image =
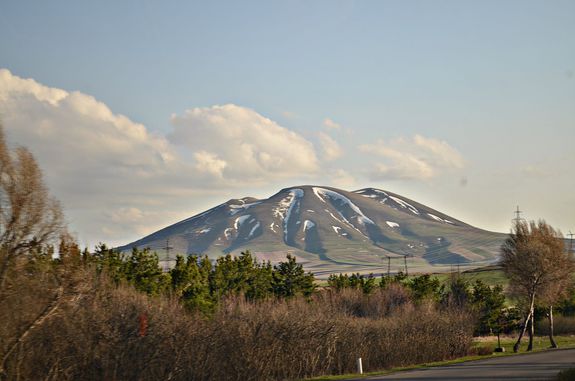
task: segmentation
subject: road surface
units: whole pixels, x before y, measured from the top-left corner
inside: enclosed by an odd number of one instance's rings
[[[558,349],[521,355],[499,357],[482,360],[465,362],[453,365],[420,369],[394,373],[389,375],[371,377],[360,379],[373,381],[380,380],[428,381],[451,380],[476,381],[515,380],[549,380],[558,374],[561,369],[575,368],[575,349]]]

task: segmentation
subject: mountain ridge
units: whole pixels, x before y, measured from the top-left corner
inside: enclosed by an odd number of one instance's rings
[[[381,271],[384,259],[408,257],[411,267],[425,271],[430,269],[441,270],[453,265],[476,266],[493,262],[506,235],[482,230],[415,201],[389,191],[373,188],[365,188],[354,191],[347,191],[327,186],[302,185],[282,189],[267,199],[248,197],[232,199],[196,215],[173,224],[120,248],[124,250],[147,247],[158,252],[161,259],[169,262],[165,248],[167,239],[174,253],[207,255],[212,258],[229,253],[234,254],[249,249],[257,258],[274,262],[284,259],[287,253],[295,255],[307,269],[318,273],[360,271]]]

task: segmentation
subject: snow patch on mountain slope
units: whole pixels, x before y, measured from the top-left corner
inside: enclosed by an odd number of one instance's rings
[[[448,220],[444,219],[443,219],[433,214],[429,213],[427,213],[430,217],[439,222],[450,223],[448,224],[452,224],[454,223]]]
[[[315,227],[315,223],[313,221],[309,220],[305,220],[304,222],[303,229],[304,232],[311,228]]]
[[[301,199],[304,197],[304,191],[298,188],[290,189],[288,196],[284,197],[273,210],[273,216],[276,217],[283,219],[284,242],[288,242],[288,230],[289,222],[293,212],[299,208]]]
[[[385,196],[388,197],[388,194],[382,190],[371,188],[368,189],[364,189],[359,191],[353,192],[359,194],[365,197],[372,197],[370,198],[377,197],[377,196],[373,194],[369,195],[364,195],[364,193],[368,193],[368,192],[380,194]]]
[[[238,204],[232,204],[228,205],[228,206],[230,210],[229,214],[232,216],[238,213],[246,210],[253,206],[257,205],[262,203],[262,201],[259,201],[251,203],[247,203],[246,204],[244,200],[238,200],[244,204],[236,205]]]
[[[324,211],[330,215],[333,219],[339,222],[344,222],[338,218],[332,213],[327,209],[324,209]]]
[[[333,229],[338,236],[348,237],[348,233],[344,232],[339,232],[343,229],[341,227],[337,226],[332,226]]]
[[[237,218],[236,219],[234,223],[234,227],[237,231],[243,223],[250,218],[251,218],[251,215],[244,215]]]
[[[325,197],[329,197],[333,199],[339,200],[348,205],[357,215],[357,219],[360,224],[364,225],[367,223],[375,225],[375,223],[362,212],[360,208],[356,205],[348,198],[334,191],[322,188],[313,187],[314,194],[323,202],[325,203]],[[337,211],[343,219],[347,221],[341,212]]]
[[[386,223],[389,227],[394,228],[399,228],[400,226],[398,223],[390,221],[386,221]]]
[[[418,210],[415,207],[401,199],[397,197],[391,196],[389,196],[389,197],[402,207],[407,209],[411,211],[413,213],[418,215],[420,214]]]
[[[245,239],[250,239],[261,225],[259,221],[257,221],[257,222],[251,230],[247,238]]]

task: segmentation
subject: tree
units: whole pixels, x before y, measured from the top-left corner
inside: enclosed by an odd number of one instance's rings
[[[539,296],[548,298],[557,290],[557,286],[566,284],[571,281],[571,277],[575,267],[573,260],[565,251],[563,238],[560,232],[555,230],[541,219],[539,222],[530,222],[518,221],[510,235],[502,245],[500,263],[505,273],[510,280],[511,291],[521,298],[528,306],[522,329],[517,341],[514,346],[514,352],[518,351],[521,340],[528,327],[530,338],[527,351],[531,351],[533,346],[534,324],[534,311],[536,300]]]
[[[292,297],[300,293],[306,296],[310,296],[315,290],[314,277],[312,273],[308,273],[306,274],[301,264],[296,263],[296,258],[288,254],[287,257],[287,262],[282,262],[275,266],[274,265],[273,278],[273,287],[275,295],[281,297]]]
[[[418,276],[414,277],[406,282],[406,286],[411,290],[413,298],[417,301],[430,298],[437,300],[439,300],[441,296],[444,291],[444,286],[436,276],[432,278],[430,274],[425,274]]]
[[[502,286],[497,285],[492,288],[480,280],[478,278],[473,286],[473,290],[471,294],[471,299],[472,307],[478,314],[478,325],[476,329],[476,334],[493,334],[493,328],[495,328],[498,334],[501,330],[502,317],[505,299]]]
[[[540,304],[546,308],[545,316],[547,317],[549,325],[549,334],[550,344],[552,348],[559,348],[554,338],[554,333],[553,310],[554,306],[563,301],[569,298],[570,294],[573,289],[573,283],[571,277],[564,277],[559,279],[541,292],[539,297],[537,298]]]
[[[469,283],[462,277],[457,274],[452,274],[447,288],[442,296],[442,304],[447,307],[454,307],[460,309],[467,308],[471,298],[471,293],[469,289]]]
[[[123,264],[123,274],[126,280],[138,290],[146,293],[150,295],[158,295],[167,288],[170,282],[169,275],[164,273],[160,267],[158,257],[156,253],[152,253],[148,248],[141,250],[134,247],[131,254]]]
[[[189,310],[198,310],[204,313],[208,313],[212,311],[214,304],[210,296],[209,279],[209,272],[202,271],[198,256],[188,256],[187,259],[180,255],[177,255],[175,267],[170,272],[172,285],[172,289],[175,294]]]
[[[7,269],[14,260],[34,247],[39,247],[57,239],[64,227],[63,216],[59,203],[49,196],[47,189],[43,181],[41,169],[33,156],[26,148],[20,147],[11,152],[6,143],[2,127],[0,125],[0,290],[4,283]]]

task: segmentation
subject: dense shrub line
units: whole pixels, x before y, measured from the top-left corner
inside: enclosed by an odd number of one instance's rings
[[[362,357],[365,369],[376,369],[455,357],[465,354],[469,348],[473,329],[473,319],[464,309],[444,307],[432,301],[414,302],[408,289],[396,282],[368,293],[353,289],[291,292],[291,297],[276,295],[273,287],[281,284],[280,277],[272,278],[267,297],[249,297],[250,288],[237,285],[254,285],[249,276],[245,282],[229,282],[241,278],[238,271],[211,284],[214,269],[207,275],[208,285],[225,283],[229,285],[205,290],[208,299],[213,297],[213,290],[226,290],[207,313],[199,308],[191,308],[176,285],[181,284],[192,294],[191,281],[171,283],[173,273],[149,272],[153,276],[146,278],[134,269],[152,267],[145,258],[135,259],[128,265],[135,273],[122,275],[100,260],[89,259],[74,250],[67,250],[54,262],[50,252],[33,253],[13,266],[8,273],[8,286],[1,292],[2,305],[11,306],[0,310],[0,319],[10,323],[0,325],[0,347],[5,379],[77,380],[288,380],[317,375],[354,372],[356,357]],[[239,268],[241,263],[250,268],[245,255],[236,259],[224,259],[231,269]],[[46,304],[55,306],[38,322],[37,318]],[[287,265],[301,275],[298,265],[292,259]],[[157,292],[151,284],[166,288],[167,292]],[[279,288],[285,293],[291,285]]]
[[[272,298],[255,302],[233,295],[224,298],[211,317],[187,311],[176,299],[163,296],[152,297],[123,285],[118,286],[88,266],[62,265],[55,269],[66,291],[59,302],[57,311],[31,332],[5,364],[10,379],[85,380],[276,380],[299,379],[315,375],[354,372],[356,357],[362,357],[365,369],[377,369],[456,357],[468,353],[474,324],[468,313],[457,308],[443,309],[431,302],[415,304],[407,297],[408,291],[400,285],[379,289],[368,296],[357,290],[329,291],[317,293],[310,297]],[[47,283],[36,277],[42,270],[30,268],[11,274],[11,279],[23,286],[12,290],[14,300],[26,295],[32,299]],[[13,318],[36,314],[22,306],[9,312]],[[2,327],[2,346],[9,344],[9,333]],[[3,308],[1,319],[8,319],[8,313]],[[142,328],[142,316],[146,324]]]

